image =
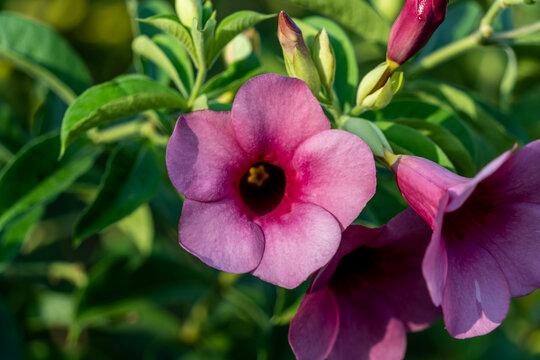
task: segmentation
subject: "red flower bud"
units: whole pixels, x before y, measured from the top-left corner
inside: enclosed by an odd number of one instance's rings
[[[389,37],[387,55],[388,60],[400,65],[409,59],[424,47],[434,32],[443,21],[446,15],[446,11],[448,0],[406,0],[405,4],[398,17],[392,27]]]

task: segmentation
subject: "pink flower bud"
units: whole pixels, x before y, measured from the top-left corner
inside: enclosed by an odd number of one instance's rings
[[[392,27],[389,37],[387,52],[387,59],[399,65],[404,63],[424,47],[434,32],[443,21],[446,15],[446,11],[448,0],[406,0],[405,4],[398,17]]]

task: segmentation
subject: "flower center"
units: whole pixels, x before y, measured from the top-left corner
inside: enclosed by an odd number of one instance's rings
[[[369,247],[361,246],[342,258],[330,280],[330,283],[339,287],[354,285],[358,285],[359,281],[361,283],[369,282],[374,273],[377,273],[378,264],[380,263],[381,259],[380,255],[377,250]]]
[[[284,196],[286,180],[284,171],[279,167],[263,162],[258,162],[251,166],[241,179],[239,185],[239,192],[244,203],[257,215],[263,215],[270,212],[278,206]]]

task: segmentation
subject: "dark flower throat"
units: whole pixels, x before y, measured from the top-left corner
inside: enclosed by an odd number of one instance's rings
[[[281,168],[264,162],[259,162],[252,165],[240,180],[239,187],[239,192],[245,204],[257,215],[263,215],[275,209],[279,204],[284,196],[286,181],[285,173]]]

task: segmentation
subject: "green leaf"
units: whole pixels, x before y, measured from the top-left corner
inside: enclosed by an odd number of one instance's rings
[[[0,240],[0,261],[10,261],[18,254],[30,231],[33,227],[42,217],[45,211],[45,205],[35,207],[8,225]]]
[[[443,108],[449,111],[453,111],[470,130],[474,140],[476,157],[475,162],[478,168],[514,145],[514,140],[508,133],[504,126],[492,116],[480,102],[467,92],[447,84],[431,81],[417,81],[408,85],[410,88],[415,90],[413,95],[424,101]]]
[[[361,0],[288,0],[286,1],[309,9],[320,13],[339,22],[350,31],[355,33],[367,40],[373,41],[385,44],[387,41],[390,29],[390,25],[367,1]]]
[[[167,34],[159,34],[152,37],[153,40],[167,56],[174,66],[182,82],[185,86],[187,91],[190,92],[193,86],[194,78],[192,63],[188,54],[184,47],[183,47],[171,36]]]
[[[198,61],[193,41],[189,31],[174,15],[158,15],[145,19],[139,19],[139,21],[150,24],[169,34],[179,41],[186,49],[195,64],[198,64]]]
[[[375,124],[381,129],[388,140],[391,144],[395,153],[420,156],[435,162],[451,170],[455,170],[454,166],[442,149],[426,136],[420,132],[410,127],[392,122],[380,121],[376,121]]]
[[[155,82],[144,76],[138,75],[128,75],[119,77],[112,81],[97,85],[84,92],[67,110],[62,121],[62,128],[61,132],[62,146],[61,153],[63,154],[67,145],[91,128],[105,125],[117,119],[136,114],[142,111],[165,108],[185,108],[185,101],[177,92],[165,86]]]
[[[197,270],[193,268],[191,255],[184,253],[180,254],[182,261],[170,259],[169,254],[154,253],[142,263],[135,266],[127,258],[115,259],[106,259],[94,267],[89,277],[88,286],[79,293],[75,314],[76,321],[83,321],[110,311],[124,304],[139,300],[147,300],[164,303],[171,302],[177,305],[181,303],[190,305],[197,300],[211,292],[215,273],[200,263]]]
[[[68,104],[74,100],[77,94],[81,92],[91,84],[90,74],[84,63],[78,55],[62,37],[49,27],[14,14],[2,13],[0,17],[0,26],[2,30],[0,38],[0,58],[6,59],[31,76],[42,80]]]
[[[249,79],[254,76],[258,75],[262,72],[259,61],[255,55],[252,52],[248,57],[234,62],[228,69],[208,80],[201,91],[211,98],[217,97],[227,91],[235,91]]]
[[[84,211],[76,222],[74,232],[74,242],[77,246],[88,236],[103,229],[130,214],[140,206],[152,198],[156,191],[160,180],[160,169],[150,148],[137,142],[119,146],[110,157],[107,168],[95,199]]]
[[[216,25],[215,14],[207,21],[202,30],[199,29],[199,24],[196,18],[193,19],[192,34],[193,38],[193,42],[196,54],[197,54],[198,62],[197,64],[199,69],[208,69],[211,65],[210,61],[211,53],[214,41],[214,33]]]
[[[149,59],[162,69],[163,69],[183,95],[187,98],[188,94],[185,86],[181,80],[177,70],[169,58],[153,40],[143,34],[133,39],[132,46],[133,51]]]
[[[353,45],[345,31],[335,23],[328,19],[320,17],[309,17],[302,20],[320,31],[323,27],[327,30],[331,44],[335,54],[336,60],[336,70],[334,87],[341,105],[345,112],[355,103],[355,95],[359,80],[359,75],[357,61]]]
[[[154,236],[154,225],[150,208],[147,204],[143,204],[130,215],[119,221],[116,225],[118,229],[128,236],[142,255],[146,256],[151,253]]]
[[[220,22],[216,30],[215,38],[209,58],[208,64],[210,65],[214,62],[221,51],[232,39],[242,32],[253,26],[261,21],[275,17],[275,14],[262,14],[252,11],[238,11],[228,16]]]
[[[475,171],[475,166],[469,153],[457,137],[443,127],[423,120],[415,119],[400,119],[395,121],[395,122],[412,128],[419,131],[423,134],[428,137],[443,150],[450,160],[459,174],[466,176],[473,176]]]
[[[22,149],[18,153],[3,170],[0,174],[0,230],[4,227],[6,223],[29,210],[36,205],[46,203],[52,200],[76,180],[81,175],[90,169],[101,149],[94,146],[77,146],[59,161],[58,156],[60,144],[58,135],[45,135],[34,140]]]
[[[384,108],[373,112],[369,111],[362,114],[362,116],[372,120],[379,120],[383,121],[388,120],[413,119],[421,119],[432,124],[441,126],[452,133],[464,146],[469,154],[474,158],[475,150],[475,145],[470,131],[453,111],[449,109],[445,109],[429,103],[413,99],[409,100],[405,99],[396,99]]]

